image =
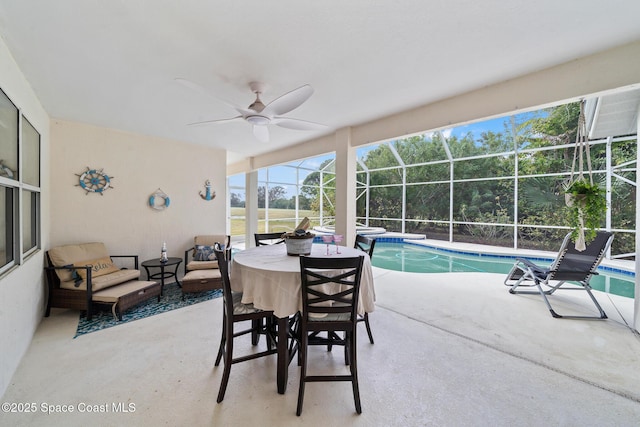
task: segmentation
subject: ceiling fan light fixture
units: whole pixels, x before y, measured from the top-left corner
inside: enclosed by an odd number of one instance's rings
[[[199,125],[238,121],[245,121],[251,125],[255,138],[261,142],[269,142],[269,125],[276,125],[287,129],[300,130],[318,130],[325,129],[325,125],[298,119],[287,117],[286,114],[302,105],[313,93],[313,88],[307,84],[284,94],[265,105],[261,100],[260,96],[266,86],[258,82],[250,82],[249,86],[256,97],[254,101],[249,107],[245,108],[230,104],[240,115],[225,119],[216,119],[190,123],[190,125]],[[203,89],[197,84],[181,79],[176,79],[189,87]]]
[[[246,121],[247,121],[253,125],[261,126],[265,126],[269,124],[271,122],[270,118],[265,116],[259,115],[251,115],[246,117]]]

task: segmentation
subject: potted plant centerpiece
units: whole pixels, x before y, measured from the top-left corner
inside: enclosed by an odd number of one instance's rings
[[[586,244],[595,238],[597,230],[601,225],[607,208],[605,189],[590,179],[580,177],[565,186],[565,198],[568,221],[573,230],[571,236],[577,250],[582,250],[586,249]]]
[[[292,233],[284,233],[282,236],[285,242],[287,250],[287,254],[293,256],[308,255],[310,254],[315,234],[311,233],[307,231],[310,225],[309,218],[305,217]]]

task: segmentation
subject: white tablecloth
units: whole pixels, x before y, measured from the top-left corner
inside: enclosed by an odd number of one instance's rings
[[[273,310],[275,315],[280,318],[291,316],[302,309],[300,266],[299,257],[287,255],[285,244],[278,244],[251,248],[234,254],[231,270],[231,286],[234,291],[243,292],[242,304],[253,303],[255,307],[264,310]],[[352,248],[340,247],[341,254],[336,254],[336,246],[330,244],[330,257],[350,257],[364,255],[364,259],[358,307],[358,313],[373,312],[375,308],[375,293],[371,263],[368,255],[362,251]],[[310,256],[317,257],[326,257],[326,244],[314,244]]]

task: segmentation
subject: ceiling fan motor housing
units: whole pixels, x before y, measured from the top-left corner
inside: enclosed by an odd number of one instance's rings
[[[250,115],[245,118],[246,120],[247,121],[253,125],[264,126],[268,125],[271,121],[272,120],[268,117],[260,115]]]

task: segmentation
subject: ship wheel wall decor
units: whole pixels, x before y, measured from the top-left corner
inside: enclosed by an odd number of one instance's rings
[[[113,188],[111,184],[111,179],[113,178],[104,173],[102,169],[92,169],[87,166],[87,170],[81,174],[76,174],[79,178],[77,186],[80,186],[86,193],[84,194],[94,193],[103,195],[106,190]]]

